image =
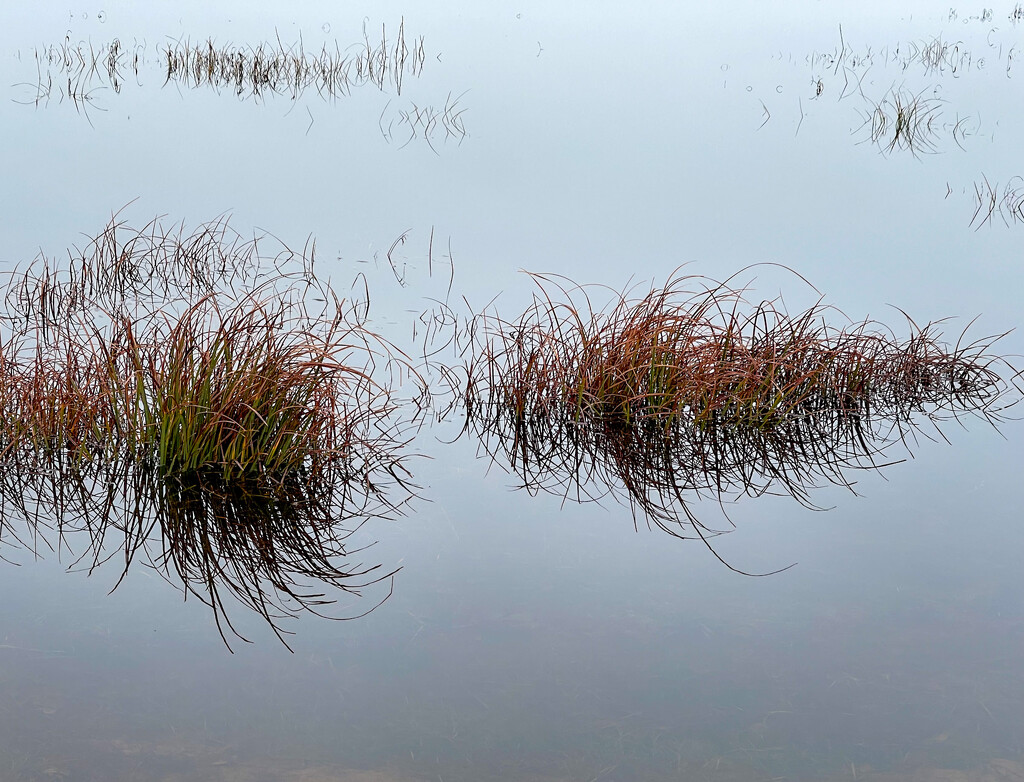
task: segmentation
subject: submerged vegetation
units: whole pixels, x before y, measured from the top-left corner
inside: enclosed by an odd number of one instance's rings
[[[219,632],[230,649],[230,636],[249,641],[232,618],[231,600],[259,614],[286,645],[287,618],[309,612],[326,618],[355,618],[368,612],[389,595],[393,572],[357,559],[364,545],[350,545],[350,540],[368,518],[391,516],[402,509],[379,500],[400,489],[409,495],[407,477],[396,473],[386,488],[382,481],[371,488],[356,480],[338,481],[323,475],[291,476],[273,488],[247,481],[227,483],[198,476],[170,477],[159,474],[149,464],[124,458],[108,461],[75,462],[58,458],[34,467],[8,465],[0,477],[0,508],[7,517],[3,531],[7,545],[21,545],[39,556],[56,549],[70,559],[69,568],[91,572],[120,560],[122,571],[114,588],[125,580],[131,566],[148,567],[210,608]],[[340,594],[360,599],[371,589],[370,607],[334,608]],[[15,515],[27,521],[27,533],[18,531],[13,522]]]
[[[971,414],[996,424],[1004,414],[1019,376],[1004,381],[998,370],[1002,360],[990,351],[1000,337],[943,345],[937,326],[912,324],[906,340],[870,321],[836,327],[828,324],[829,307],[816,306],[794,315],[772,302],[749,305],[743,291],[679,274],[643,296],[618,295],[607,308],[593,308],[589,291],[553,277],[536,276],[539,292],[530,308],[513,322],[489,315],[478,318],[466,397],[468,421],[492,457],[509,466],[527,489],[592,500],[623,493],[636,514],[677,535],[707,538],[719,532],[704,525],[692,512],[693,501],[707,497],[722,503],[743,494],[784,493],[812,507],[809,491],[824,482],[852,488],[851,471],[883,467],[887,448],[898,442],[909,446],[926,421],[937,429],[943,419]]]
[[[116,220],[64,265],[43,257],[8,278],[0,350],[0,495],[7,537],[19,538],[10,525],[15,512],[37,530],[41,519],[54,519],[62,541],[77,527],[87,527],[94,546],[108,524],[124,536],[127,561],[152,544],[138,530],[162,534],[157,569],[172,570],[192,592],[204,592],[220,623],[223,613],[217,579],[276,624],[264,595],[281,593],[304,609],[325,602],[320,595],[304,595],[289,588],[291,576],[311,576],[341,586],[351,574],[359,584],[367,569],[347,570],[330,562],[344,553],[342,527],[400,511],[414,491],[407,468],[404,412],[396,397],[398,387],[419,383],[414,369],[402,353],[364,326],[367,302],[347,302],[314,276],[314,250],[263,252],[264,239],[242,240],[222,218],[189,233],[154,222],[137,231]],[[235,550],[245,552],[232,577],[222,560]],[[181,548],[190,541],[203,543],[200,552]]]

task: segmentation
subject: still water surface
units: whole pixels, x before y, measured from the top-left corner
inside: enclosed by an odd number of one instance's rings
[[[412,352],[414,315],[443,297],[515,313],[532,292],[522,269],[612,286],[663,281],[676,267],[722,280],[753,263],[780,263],[803,276],[853,320],[871,316],[901,329],[903,310],[921,323],[949,316],[952,336],[979,314],[978,336],[1019,326],[1024,222],[988,205],[1022,175],[1024,31],[1010,4],[985,8],[908,4],[794,3],[770,12],[758,4],[570,7],[541,4],[414,7],[188,3],[145,10],[119,4],[0,10],[3,199],[0,264],[6,270],[43,252],[56,258],[100,229],[117,209],[138,226],[159,214],[194,225],[228,211],[242,234],[261,228],[296,246],[315,236],[321,271],[343,287],[362,272],[369,283],[373,324]],[[309,617],[289,622],[291,654],[255,616],[233,615],[254,643],[225,649],[207,609],[143,567],[108,595],[121,570],[67,571],[79,543],[39,542],[38,555],[5,541],[0,583],[0,780],[487,780],[1024,779],[1024,610],[1019,483],[1024,462],[1019,421],[994,429],[970,417],[916,443],[912,460],[858,476],[857,493],[831,488],[811,495],[828,512],[813,512],[784,497],[747,498],[727,509],[736,531],[715,540],[721,556],[748,571],[794,568],[764,579],[727,571],[702,545],[649,530],[615,502],[583,505],[515,490],[515,479],[479,455],[457,417],[421,430],[412,467],[423,496],[406,516],[360,529],[361,560],[399,569],[390,598],[365,618],[341,623]],[[187,41],[243,46],[277,40],[342,49],[404,19],[405,36],[424,42],[423,68],[401,86],[364,84],[326,101],[317,94],[252,96],[164,81],[159,47]],[[117,92],[100,81],[84,106],[55,90],[39,101],[36,52],[65,42],[103,47],[114,39],[143,59]],[[906,95],[926,99],[932,122],[915,149],[893,144],[882,119]],[[762,266],[742,276],[765,299],[781,294],[794,311],[818,296],[790,272]],[[457,96],[463,133],[415,124],[416,111],[445,110]],[[388,582],[342,603],[340,614],[358,615],[388,595]],[[397,252],[405,287],[386,261],[387,249],[408,230]],[[1019,333],[1001,342],[1003,353],[1024,353]],[[713,504],[699,510],[713,523],[727,523]]]

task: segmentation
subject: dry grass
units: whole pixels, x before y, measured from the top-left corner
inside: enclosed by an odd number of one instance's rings
[[[635,512],[676,535],[707,537],[716,532],[702,525],[689,509],[694,500],[706,496],[721,502],[742,494],[785,493],[813,506],[808,492],[823,482],[851,486],[850,470],[879,467],[886,449],[921,432],[920,420],[935,423],[969,413],[997,423],[1009,402],[1008,385],[997,372],[1002,360],[989,352],[999,337],[945,346],[936,325],[911,326],[905,340],[869,321],[840,327],[828,326],[829,308],[818,306],[792,316],[774,302],[749,305],[742,291],[679,274],[644,296],[617,295],[607,308],[593,308],[588,291],[557,278],[536,276],[540,292],[531,307],[512,323],[486,314],[476,322],[476,356],[469,368],[466,395],[469,422],[492,456],[508,464],[527,488],[590,500],[624,492]]]

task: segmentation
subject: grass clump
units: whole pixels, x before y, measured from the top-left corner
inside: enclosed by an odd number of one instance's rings
[[[388,416],[396,409],[388,383],[398,375],[415,375],[398,351],[363,326],[358,306],[346,303],[314,278],[311,255],[284,252],[262,256],[257,240],[238,242],[221,219],[190,235],[161,229],[157,223],[133,233],[114,221],[63,269],[44,257],[10,276],[6,288],[7,310],[0,348],[5,414],[0,439],[0,458],[40,458],[57,454],[75,461],[126,456],[150,463],[165,476],[202,473],[228,482],[256,477],[272,483],[300,471],[319,471],[369,441],[359,433],[373,415]],[[286,262],[299,267],[290,275],[281,270]],[[378,359],[386,377],[377,380]]]
[[[131,396],[134,408],[129,411],[141,424],[137,427],[156,451],[156,461],[163,474],[215,473],[226,482],[256,478],[278,481],[306,470],[319,471],[326,462],[343,456],[354,440],[346,399],[374,390],[369,376],[338,358],[352,352],[346,338],[358,336],[355,330],[334,323],[318,336],[290,328],[283,313],[270,302],[251,297],[223,313],[215,300],[204,299],[168,328],[163,350],[127,354],[143,390]]]
[[[237,96],[260,98],[268,94],[286,94],[295,100],[311,87],[326,100],[349,94],[353,87],[369,83],[384,91],[389,83],[400,96],[405,75],[421,76],[426,57],[423,37],[406,40],[403,18],[396,31],[388,32],[386,25],[381,26],[379,39],[364,26],[362,41],[343,50],[336,44],[334,48],[322,47],[319,52],[306,52],[302,40],[286,45],[280,39],[251,46],[218,45],[212,38],[198,43],[182,40],[161,47],[160,54],[165,69],[166,83],[173,82],[190,87],[230,88]]]
[[[880,467],[883,452],[923,431],[921,425],[973,413],[995,424],[1003,414],[1017,375],[1005,382],[997,371],[1002,360],[990,351],[998,337],[946,346],[936,325],[912,326],[906,340],[872,322],[829,326],[830,309],[820,304],[792,316],[777,302],[747,303],[744,291],[678,274],[663,287],[638,297],[618,293],[606,308],[593,307],[589,291],[556,278],[536,276],[539,292],[530,308],[513,322],[489,314],[477,317],[475,359],[469,364],[466,394],[469,422],[493,457],[507,463],[527,488],[592,500],[624,491],[634,511],[675,534],[705,536],[717,532],[702,525],[689,509],[695,498],[710,497],[720,502],[744,494],[785,493],[811,506],[810,490],[824,482],[851,487],[850,470]]]
[[[897,150],[908,152],[914,156],[937,151],[939,137],[947,131],[959,146],[966,132],[967,118],[958,119],[954,125],[942,122],[942,100],[901,89],[892,88],[880,101],[870,102],[870,111],[865,113],[862,129],[866,129],[870,139],[882,152],[887,154]]]
[[[427,58],[423,36],[407,39],[403,18],[395,29],[382,24],[378,33],[364,25],[361,40],[345,47],[337,43],[321,46],[319,50],[307,50],[301,37],[293,43],[285,43],[279,38],[250,45],[220,43],[211,38],[200,41],[181,39],[158,45],[155,55],[166,85],[170,82],[180,87],[228,90],[243,99],[263,100],[270,95],[285,95],[295,101],[311,89],[326,101],[349,95],[353,89],[369,84],[382,91],[392,88],[400,96],[406,76],[420,77]],[[89,41],[73,41],[70,33],[59,43],[35,48],[36,82],[18,85],[32,90],[22,103],[40,106],[67,100],[88,117],[88,109],[96,104],[98,92],[109,89],[118,94],[129,79],[141,84],[149,53],[144,41],[126,45],[119,39],[96,45]]]
[[[115,532],[128,565],[140,552],[152,552],[149,563],[210,605],[224,634],[223,592],[258,610],[280,635],[279,618],[331,602],[322,592],[324,584],[358,591],[375,569],[347,565],[344,539],[365,520],[399,513],[415,493],[406,465],[407,428],[412,422],[398,393],[422,385],[408,358],[365,325],[369,302],[347,302],[314,275],[312,251],[265,253],[261,239],[238,240],[220,219],[195,232],[165,231],[155,222],[138,232],[114,221],[64,266],[42,257],[8,277],[0,337],[0,536],[39,549],[46,527],[55,526],[62,542],[85,530],[93,567],[111,557],[105,540]],[[18,517],[28,523],[29,539],[23,541],[11,522]]]

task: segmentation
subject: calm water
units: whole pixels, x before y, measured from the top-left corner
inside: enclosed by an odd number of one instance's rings
[[[0,9],[2,195],[0,269],[83,245],[117,210],[138,226],[157,215],[194,225],[228,211],[242,234],[261,228],[296,246],[315,236],[321,268],[342,290],[361,272],[368,281],[374,325],[411,351],[415,314],[445,295],[514,314],[531,293],[522,269],[612,286],[663,280],[677,267],[722,280],[755,262],[783,264],[804,277],[853,320],[873,316],[900,330],[904,311],[921,323],[949,316],[952,336],[977,315],[976,336],[1019,326],[1024,227],[1003,199],[1022,183],[1024,28],[1011,4],[981,8],[931,4],[795,3],[771,13],[759,4],[668,5],[639,12],[609,2],[586,8],[451,3],[430,10],[392,5],[183,4],[145,11],[127,4]],[[72,566],[80,543],[39,540],[38,555],[5,541],[0,569],[0,780],[499,780],[1024,779],[1024,589],[1019,494],[1024,429],[1012,420],[998,433],[976,418],[922,432],[910,461],[858,477],[857,493],[827,488],[811,495],[828,512],[813,512],[786,498],[744,499],[727,509],[736,527],[716,548],[729,562],[751,571],[797,566],[767,579],[730,573],[702,545],[646,529],[614,502],[583,505],[515,490],[516,479],[478,455],[457,417],[418,436],[413,466],[423,497],[406,517],[361,528],[362,561],[400,568],[391,597],[365,619],[335,622],[309,617],[287,623],[291,654],[256,617],[232,614],[255,643],[224,647],[207,609],[143,567],[116,589],[117,564],[89,575]],[[159,47],[187,41],[245,46],[278,39],[315,51],[393,34],[403,16],[406,39],[424,41],[423,71],[396,86],[354,85],[347,95],[238,97],[233,89],[164,84]],[[115,38],[139,61],[117,93],[98,77],[84,105],[53,88],[39,101],[36,52],[50,45],[105,47]],[[766,299],[781,294],[793,310],[818,299],[793,273],[764,266],[741,274]],[[890,144],[896,104],[913,98],[931,114],[915,149]],[[388,595],[387,583],[343,603],[338,613],[359,614]],[[424,119],[455,104],[462,131]],[[393,253],[407,285],[399,285],[385,254],[406,230],[409,238]],[[1021,335],[1002,341],[1003,353],[1024,354]],[[712,504],[699,510],[711,523],[728,523]]]

